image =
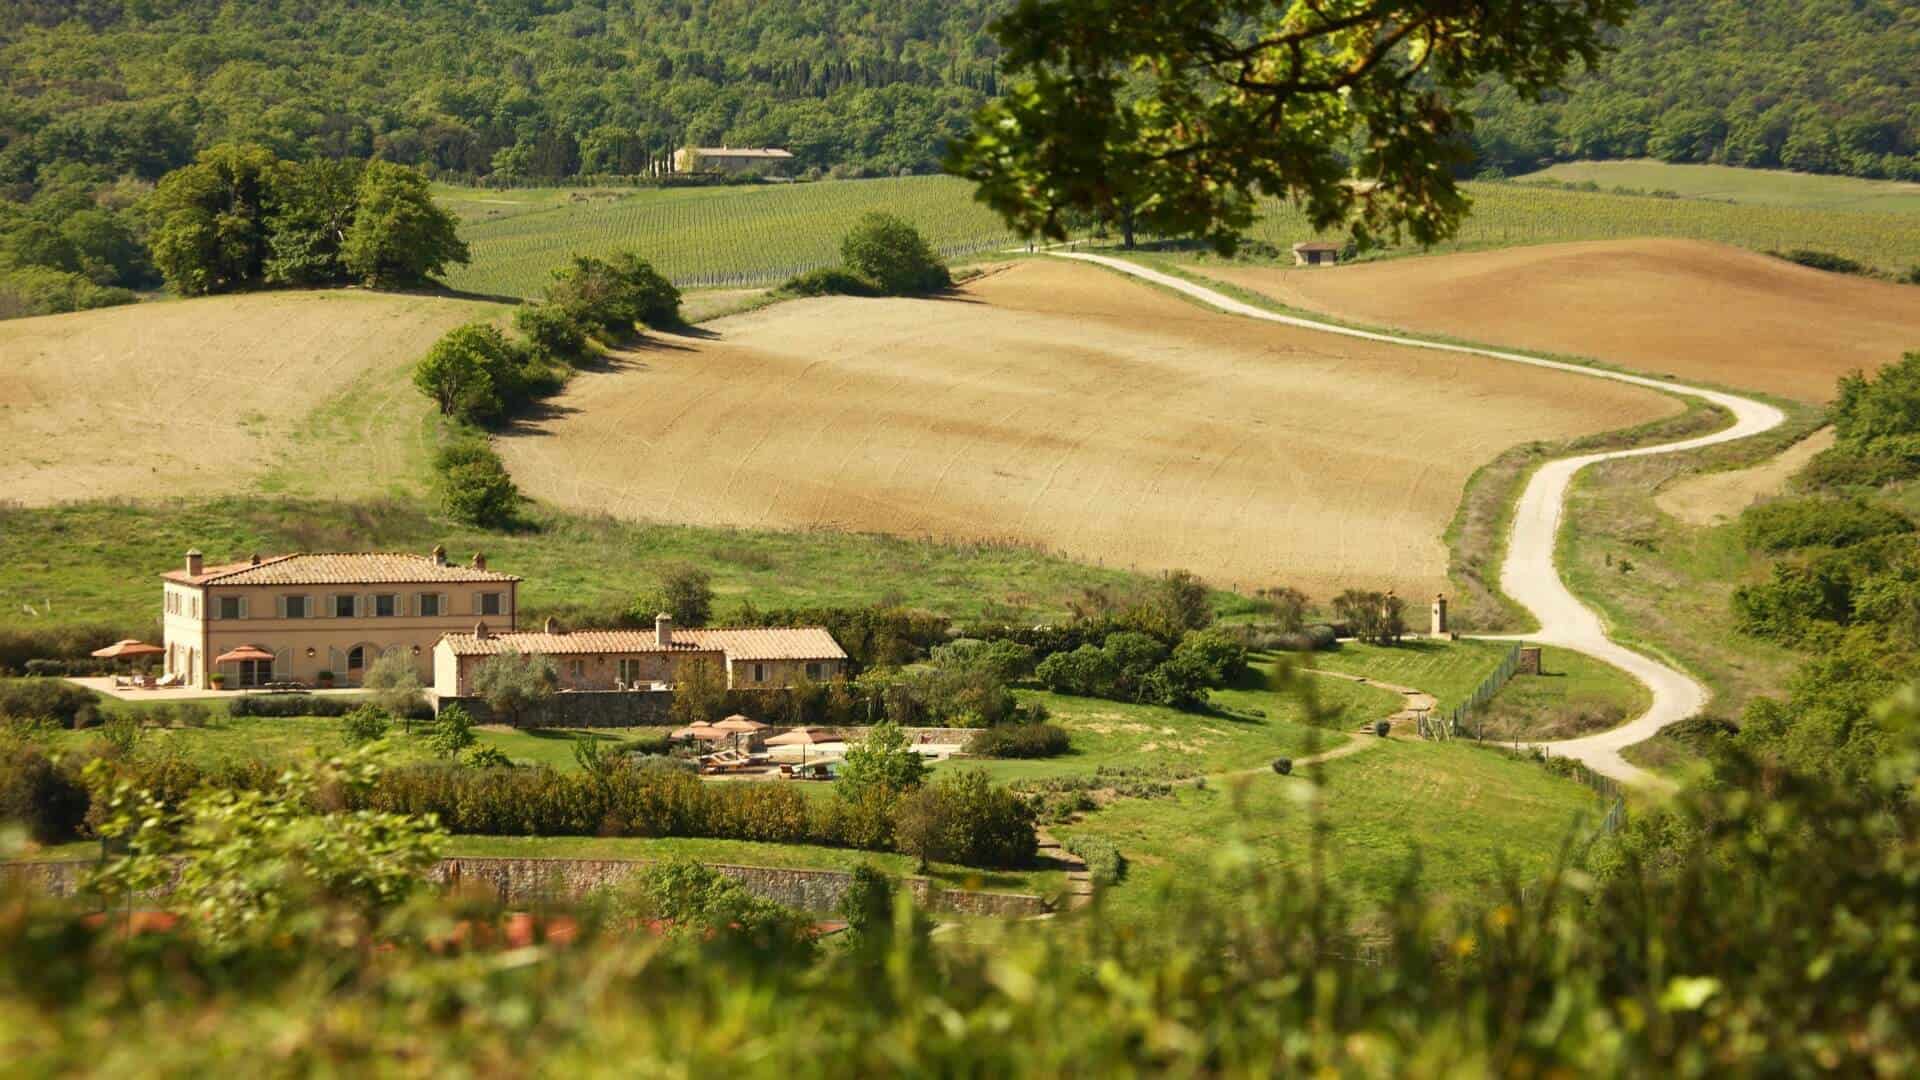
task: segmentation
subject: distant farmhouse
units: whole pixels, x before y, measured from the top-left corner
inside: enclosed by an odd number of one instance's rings
[[[208,566],[198,550],[188,551],[183,567],[163,573],[164,678],[159,685],[195,689],[357,687],[375,661],[390,654],[405,657],[439,699],[472,696],[474,675],[487,658],[512,652],[552,659],[563,691],[670,691],[696,664],[707,664],[729,690],[776,690],[804,682],[826,682],[847,675],[848,654],[823,628],[678,628],[662,613],[651,630],[562,630],[550,619],[541,632],[516,631],[518,577],[489,570],[483,555],[475,554],[468,566],[449,563],[440,547],[425,555],[397,553],[299,553]]]
[[[434,692],[438,698],[458,698],[472,695],[474,674],[489,657],[511,653],[545,656],[555,661],[561,689],[569,691],[665,690],[682,681],[695,664],[708,664],[729,689],[782,689],[803,681],[824,683],[844,674],[848,656],[829,632],[822,628],[676,629],[670,616],[660,614],[653,630],[560,630],[551,620],[541,632],[494,632],[483,622],[470,633],[448,634],[434,648]]]
[[[163,574],[164,663],[169,685],[208,689],[217,674],[229,690],[279,683],[357,685],[377,658],[393,652],[408,658],[425,681],[431,674],[431,652],[444,634],[472,627],[477,619],[511,627],[516,617],[518,577],[488,570],[484,556],[476,553],[468,566],[449,563],[441,547],[426,555],[391,553],[286,554],[209,567],[197,549],[186,553],[183,567]]]
[[[676,151],[673,159],[674,171],[682,173],[717,173],[736,174],[755,169],[770,169],[785,165],[793,160],[793,156],[788,150],[777,148],[734,148],[722,147],[685,147]]]

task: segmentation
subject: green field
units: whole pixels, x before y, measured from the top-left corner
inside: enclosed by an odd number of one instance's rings
[[[1519,182],[1547,180],[1573,184],[1595,184],[1604,189],[1622,188],[1642,192],[1670,192],[1681,196],[1762,206],[1920,214],[1920,184],[1719,165],[1669,163],[1645,159],[1626,161],[1595,161],[1562,163],[1516,178]]]
[[[994,214],[972,200],[972,185],[956,178],[934,176],[779,185],[598,191],[539,189],[524,191],[440,188],[436,197],[462,218],[462,234],[472,249],[473,263],[448,275],[452,288],[480,294],[525,297],[539,294],[553,270],[577,252],[602,254],[619,249],[636,250],[682,287],[736,287],[774,284],[798,272],[838,262],[840,238],[862,213],[882,210],[912,222],[942,254],[955,257],[1008,247],[1016,240]]]
[[[152,503],[87,503],[40,509],[0,508],[0,629],[103,622],[141,633],[155,633],[160,612],[157,574],[174,568],[189,546],[203,549],[212,563],[254,552],[385,550],[425,552],[440,543],[457,558],[484,550],[493,568],[522,576],[522,616],[534,622],[548,613],[621,610],[653,582],[660,566],[692,561],[713,574],[718,614],[749,601],[760,608],[895,602],[966,618],[980,615],[1062,617],[1082,587],[1124,585],[1141,579],[1022,547],[990,544],[965,545],[828,531],[770,532],[646,524],[542,513],[528,530],[501,533],[474,529],[431,517],[415,501],[333,502],[262,498]]]
[[[1440,709],[1452,708],[1464,700],[1496,670],[1514,643],[1465,639],[1450,643],[1413,638],[1398,645],[1378,646],[1349,641],[1341,643],[1336,649],[1312,655],[1316,668],[1366,677],[1419,690],[1435,695]]]
[[[838,242],[854,219],[868,210],[884,210],[910,220],[949,258],[993,252],[1019,242],[991,212],[972,200],[970,185],[949,176],[689,189],[436,189],[440,201],[460,215],[474,262],[448,275],[452,288],[489,297],[537,296],[553,270],[574,254],[638,251],[683,287],[748,287],[774,284],[797,272],[838,262]],[[1717,241],[1758,250],[1819,249],[1895,272],[1920,262],[1920,220],[1893,211],[1782,205],[1753,205],[1569,191],[1506,183],[1468,183],[1475,206],[1456,239],[1433,249],[1447,251],[1636,236],[1667,236]],[[1271,199],[1249,235],[1283,250],[1313,232],[1300,210]],[[1387,255],[1414,252],[1410,246],[1381,253]]]
[[[1417,852],[1425,882],[1442,893],[1466,892],[1494,879],[1503,856],[1524,876],[1544,869],[1575,825],[1594,828],[1602,810],[1591,790],[1534,765],[1462,743],[1423,743],[1395,738],[1326,764],[1322,770],[1323,798],[1318,810],[1325,823],[1329,877],[1364,903],[1386,900]],[[1105,897],[1114,914],[1126,922],[1151,922],[1162,889],[1209,878],[1209,869],[1226,859],[1247,858],[1268,866],[1306,868],[1315,819],[1309,778],[1257,775],[1180,790],[1172,798],[1122,800],[1054,832],[1061,837],[1098,836],[1114,843],[1130,863],[1127,877]]]
[[[1582,192],[1508,183],[1471,183],[1464,185],[1474,204],[1456,239],[1433,247],[1434,252],[1449,252],[1563,242],[1654,236],[1714,241],[1760,251],[1811,249],[1842,255],[1887,272],[1903,273],[1920,262],[1920,217],[1904,213],[1746,205],[1698,200]],[[1250,234],[1283,250],[1311,233],[1303,213],[1272,204]],[[1401,254],[1410,249],[1398,249],[1384,254]]]
[[[1075,697],[1036,691],[1020,691],[1022,701],[1043,703],[1052,721],[1070,732],[1072,751],[1058,757],[1033,760],[956,760],[946,767],[980,768],[999,781],[1095,772],[1100,767],[1131,767],[1162,771],[1171,776],[1200,775],[1264,767],[1276,756],[1300,756],[1346,742],[1346,732],[1369,720],[1388,715],[1400,706],[1398,696],[1375,688],[1332,681],[1316,685],[1320,706],[1333,712],[1329,728],[1308,727],[1304,706],[1296,699],[1263,687],[1256,682],[1243,689],[1212,691],[1213,700],[1235,713],[1198,714],[1161,707]],[[1263,718],[1250,715],[1251,709],[1266,713]]]

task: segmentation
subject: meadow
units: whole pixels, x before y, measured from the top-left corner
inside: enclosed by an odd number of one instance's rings
[[[1605,189],[1623,188],[1639,192],[1669,192],[1679,196],[1759,206],[1920,214],[1920,183],[1705,164],[1681,164],[1646,160],[1564,162],[1515,178],[1516,183],[1544,180],[1570,184],[1594,184]]]
[[[1366,749],[1285,778],[1256,774],[1178,790],[1169,798],[1121,800],[1054,831],[1063,839],[1095,836],[1117,845],[1129,861],[1126,877],[1103,897],[1108,912],[1124,923],[1153,923],[1162,891],[1183,882],[1205,881],[1237,859],[1273,867],[1310,865],[1317,838],[1330,880],[1362,903],[1384,902],[1416,866],[1427,887],[1444,894],[1469,894],[1494,881],[1504,861],[1526,876],[1547,869],[1564,839],[1592,835],[1604,809],[1592,791],[1533,764],[1465,743],[1432,743],[1370,737]]]
[[[972,186],[957,178],[930,176],[853,181],[663,189],[437,189],[437,199],[463,219],[462,234],[472,248],[473,264],[448,275],[451,288],[480,294],[519,297],[537,296],[553,270],[575,253],[602,254],[617,250],[635,250],[683,288],[724,288],[775,284],[801,271],[839,262],[839,240],[855,219],[868,211],[885,211],[910,221],[944,256],[958,258],[1009,247],[1018,241],[992,212],[971,200]]]
[[[74,624],[105,624],[139,635],[158,633],[159,573],[177,566],[184,551],[197,545],[213,561],[286,551],[386,550],[426,552],[439,543],[459,559],[483,550],[494,568],[522,576],[521,615],[531,623],[549,614],[622,612],[670,564],[691,562],[711,572],[719,615],[749,602],[760,608],[898,603],[956,616],[1064,618],[1068,604],[1088,588],[1126,589],[1142,580],[1121,571],[1093,567],[1017,545],[943,543],[831,530],[773,531],[642,524],[537,510],[520,530],[497,532],[457,525],[430,514],[417,500],[324,500],[265,497],[150,502],[92,502],[42,508],[0,507],[0,628],[24,630]]]
[[[924,177],[682,189],[562,188],[528,189],[436,188],[436,198],[462,218],[461,234],[472,247],[473,263],[448,275],[452,288],[491,297],[536,297],[554,269],[572,255],[635,250],[684,288],[732,288],[773,285],[798,272],[837,263],[839,241],[852,221],[867,210],[885,210],[911,222],[948,258],[968,259],[1023,244],[954,177]],[[1448,252],[1582,240],[1653,236],[1714,241],[1761,251],[1810,248],[1839,254],[1887,272],[1902,273],[1920,261],[1920,220],[1903,213],[1804,206],[1761,206],[1561,190],[1507,183],[1466,183],[1474,208],[1457,237],[1431,250]],[[1267,199],[1249,237],[1284,251],[1314,232],[1296,207]],[[1378,252],[1376,258],[1416,254],[1420,249],[1402,245]]]

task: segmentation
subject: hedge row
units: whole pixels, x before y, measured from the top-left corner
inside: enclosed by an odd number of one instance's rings
[[[678,768],[615,760],[603,769],[559,772],[546,768],[472,768],[444,764],[386,769],[370,787],[327,796],[348,808],[435,817],[448,832],[473,835],[686,837],[817,844],[877,850],[893,850],[896,818],[908,799],[879,787],[822,800],[811,800],[795,785],[760,783],[707,783]],[[1009,867],[1030,863],[1036,849],[1032,811],[1025,801],[974,772],[944,777],[914,797],[934,800],[945,827],[942,857],[976,866]],[[0,743],[0,819],[25,823],[38,843],[62,843],[85,837],[93,820],[92,792],[82,778],[86,755],[51,756],[38,745],[16,740]],[[262,789],[272,784],[276,770],[256,761],[208,769],[175,755],[112,758],[112,774],[172,806],[203,785]]]

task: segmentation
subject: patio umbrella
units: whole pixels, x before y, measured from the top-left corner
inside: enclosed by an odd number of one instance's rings
[[[91,656],[98,658],[131,660],[135,658],[165,655],[165,648],[140,641],[136,639],[123,639],[109,646],[92,651]]]
[[[116,659],[164,654],[166,650],[162,647],[142,642],[135,639],[123,639],[109,646],[92,651],[92,657]]]
[[[823,742],[831,741],[832,736],[826,729],[801,727],[770,738],[766,740],[766,746],[798,746],[802,748],[802,765],[806,763],[806,748]]]
[[[739,714],[734,714],[713,725],[714,730],[726,733],[732,737],[733,743],[737,746],[740,735],[750,735],[771,726],[754,720]]]
[[[243,645],[217,656],[213,662],[217,664],[230,662],[249,661],[270,661],[274,659],[273,654],[253,645]]]

